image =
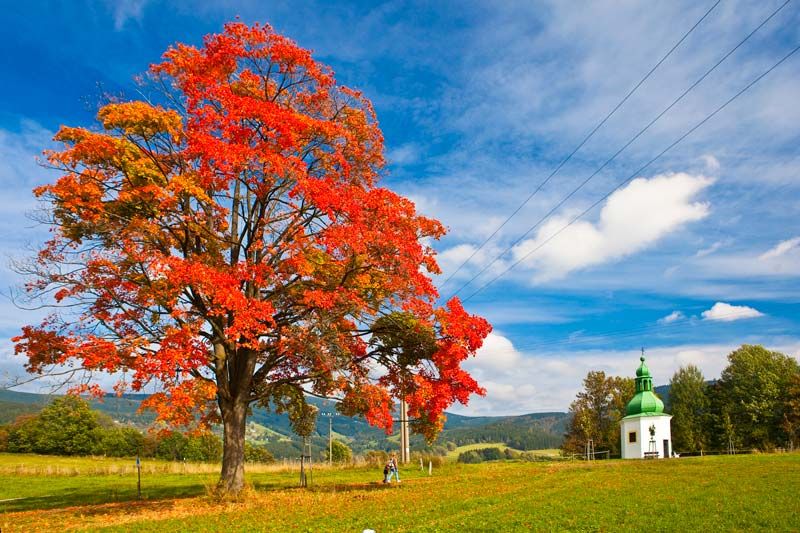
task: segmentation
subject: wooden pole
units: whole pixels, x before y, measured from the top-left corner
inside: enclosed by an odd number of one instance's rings
[[[408,407],[405,403],[405,436],[406,452],[405,450],[406,456],[406,463],[410,462],[410,435],[408,415]]]
[[[401,446],[400,461],[404,464],[410,462],[410,453],[409,432],[408,425],[407,404],[403,399],[400,406],[400,442]]]
[[[141,466],[140,457],[138,453],[136,457],[137,479],[137,499],[141,499]]]

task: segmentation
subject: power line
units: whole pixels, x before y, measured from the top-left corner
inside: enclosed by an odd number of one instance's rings
[[[799,50],[800,45],[791,51],[720,106],[689,130],[677,139],[656,156],[650,160],[627,178],[563,226],[557,231],[499,274],[480,287],[463,300],[465,302],[469,300],[519,264],[527,259],[534,253],[544,246],[611,195],[633,179],[653,163],[712,118],[771,72]]]
[[[545,221],[617,157],[694,89],[729,57],[744,44],[792,0],[787,0],[768,16],[752,31],[675,99],[654,118],[620,148],[599,167],[524,233],[458,289],[450,297],[455,296],[484,273],[503,256],[510,251]]]
[[[719,4],[722,0],[717,0],[704,14],[672,47],[647,73],[616,105],[590,132],[558,165],[537,187],[472,253],[469,257],[465,260],[445,279],[440,288],[444,287],[466,264],[470,262],[481,249],[518,213],[552,178],[616,112],[658,68]]]

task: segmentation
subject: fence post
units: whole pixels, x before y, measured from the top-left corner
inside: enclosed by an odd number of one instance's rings
[[[429,475],[432,475],[432,462],[433,461],[429,460],[429,465],[428,471]]]

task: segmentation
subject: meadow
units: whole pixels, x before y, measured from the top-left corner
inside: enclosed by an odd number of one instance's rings
[[[332,468],[316,467],[311,489],[298,489],[295,469],[279,465],[249,469],[248,478],[253,487],[245,501],[218,503],[205,494],[217,477],[213,465],[187,465],[153,462],[143,464],[143,500],[136,501],[136,479],[129,460],[76,459],[0,454],[0,529],[5,533],[17,531],[360,531],[369,528],[379,531],[493,531],[562,530],[582,531],[647,529],[654,531],[747,531],[762,530],[795,531],[800,529],[800,453],[702,457],[654,461],[495,462],[473,465],[447,464],[429,474],[411,466],[401,470],[402,484],[387,486],[379,482],[381,474],[375,467]]]

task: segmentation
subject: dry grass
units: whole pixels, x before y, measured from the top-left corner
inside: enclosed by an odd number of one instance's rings
[[[136,473],[135,459],[129,458],[44,456],[31,454],[0,454],[0,476],[55,476],[132,475]],[[219,474],[221,466],[219,463],[207,463],[166,461],[154,459],[141,459],[141,474]],[[282,460],[271,464],[251,463],[246,464],[246,471],[253,474],[272,473],[295,471],[299,469],[299,461],[291,460]],[[313,468],[324,470],[330,468],[327,463],[313,463]]]

